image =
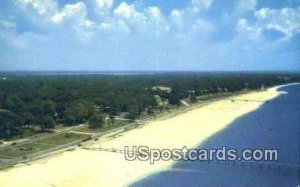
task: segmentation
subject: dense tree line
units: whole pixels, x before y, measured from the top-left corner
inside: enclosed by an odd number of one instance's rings
[[[126,75],[121,76],[105,75],[29,75],[24,74],[18,75],[9,74],[0,76],[7,76],[7,80],[0,80],[0,138],[11,136],[22,132],[20,128],[31,126],[39,125],[41,129],[54,128],[56,123],[62,123],[66,125],[73,125],[90,121],[93,127],[101,126],[103,120],[103,116],[107,115],[111,118],[118,114],[123,113],[132,120],[147,109],[149,115],[158,105],[154,95],[159,95],[163,100],[168,100],[170,104],[180,106],[180,99],[190,97],[191,102],[196,102],[196,96],[220,92],[233,92],[245,89],[259,89],[263,83],[265,87],[277,84],[299,81],[300,75],[295,73],[243,73],[232,72],[230,73],[215,73],[165,73],[142,75]],[[169,87],[173,90],[169,93],[161,90],[152,90],[151,87],[161,85]]]

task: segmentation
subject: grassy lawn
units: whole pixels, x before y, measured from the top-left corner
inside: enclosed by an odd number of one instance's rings
[[[226,97],[231,96],[234,94],[230,92],[226,92],[228,93],[218,93],[205,95],[197,97],[198,100],[200,101],[204,101],[212,99],[216,99]]]
[[[42,145],[31,143],[26,143],[28,144],[19,145],[21,146],[10,147],[0,151],[0,158],[12,158],[24,156],[40,151],[48,149],[55,146],[46,145]]]
[[[145,112],[141,112],[141,114],[137,116],[136,117],[137,120],[139,120],[147,118],[152,115],[147,114],[147,112],[143,111]]]
[[[65,133],[57,135],[47,138],[43,139],[41,139],[33,142],[39,144],[44,144],[59,145],[66,144],[77,140],[81,140],[87,138],[88,136],[89,135],[77,134],[67,133]]]
[[[82,140],[88,137],[88,135],[76,134],[68,133],[65,133],[61,134],[50,137],[43,139],[37,140],[30,143],[23,144],[18,146],[18,145],[13,147],[9,147],[0,151],[0,159],[1,157],[5,158],[8,157],[12,158],[16,157],[25,156],[34,153],[44,150],[52,148],[56,146],[65,144],[78,140]]]
[[[130,123],[129,121],[119,120],[115,120],[113,124],[105,124],[104,127],[100,128],[97,128],[93,129],[88,127],[90,126],[85,126],[76,130],[76,131],[80,132],[95,133],[103,132],[119,127],[124,126]]]

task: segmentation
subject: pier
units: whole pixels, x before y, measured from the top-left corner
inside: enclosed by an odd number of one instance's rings
[[[299,172],[300,174],[300,165],[287,164],[283,163],[275,163],[279,161],[275,161],[271,162],[265,161],[247,161],[239,160],[229,161],[209,160],[198,160],[197,163],[200,163],[204,165],[214,165],[227,166],[235,168],[239,167],[240,168],[245,168],[262,169],[266,169],[275,170],[283,172]],[[81,149],[83,149],[91,151],[99,151],[110,152],[114,153],[125,154],[125,150],[113,148],[103,148],[99,147],[95,148],[84,147]],[[134,154],[141,155],[132,151],[128,153]]]

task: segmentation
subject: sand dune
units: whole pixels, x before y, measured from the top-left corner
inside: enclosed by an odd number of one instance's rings
[[[126,186],[152,173],[170,168],[174,162],[170,161],[160,161],[152,165],[147,161],[126,161],[123,154],[107,152],[93,151],[77,148],[76,150],[33,162],[29,165],[22,165],[0,172],[0,186],[7,186],[11,187],[16,186],[73,186],[98,186]],[[181,148],[186,145],[189,148],[195,147],[205,140],[219,131],[225,128],[232,122],[239,117],[258,108],[263,102],[250,102],[240,101],[220,100],[203,107],[198,108],[165,120],[157,120],[145,126],[121,134],[114,138],[107,138],[94,143],[89,147],[115,148],[124,149],[124,146],[137,146],[139,145],[162,149],[163,148]],[[274,89],[269,89],[268,91],[251,93],[234,97],[234,99],[247,100],[258,100],[265,101],[274,98],[280,94]]]

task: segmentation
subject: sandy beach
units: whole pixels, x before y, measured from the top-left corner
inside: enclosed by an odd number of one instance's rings
[[[78,147],[74,151],[70,151],[48,158],[32,162],[28,165],[23,164],[0,172],[0,186],[4,187],[27,186],[36,187],[49,186],[93,186],[97,187],[102,186],[127,186],[140,179],[148,175],[158,171],[170,169],[174,162],[172,161],[159,161],[152,165],[147,161],[125,161],[124,154],[108,152],[86,150]],[[229,125],[237,118],[256,109],[261,106],[264,102],[246,102],[241,100],[253,100],[266,101],[277,97],[280,93],[273,89],[268,89],[267,91],[250,93],[232,97],[238,101],[233,102],[229,99],[216,101],[206,106],[200,107],[174,117],[162,120],[156,120],[142,127],[125,132],[113,137],[105,138],[93,143],[88,147],[100,148],[109,148],[124,149],[124,146],[147,146],[151,148],[161,149],[166,148],[171,149],[175,148],[180,149],[185,146],[188,148],[196,147],[208,138]]]

